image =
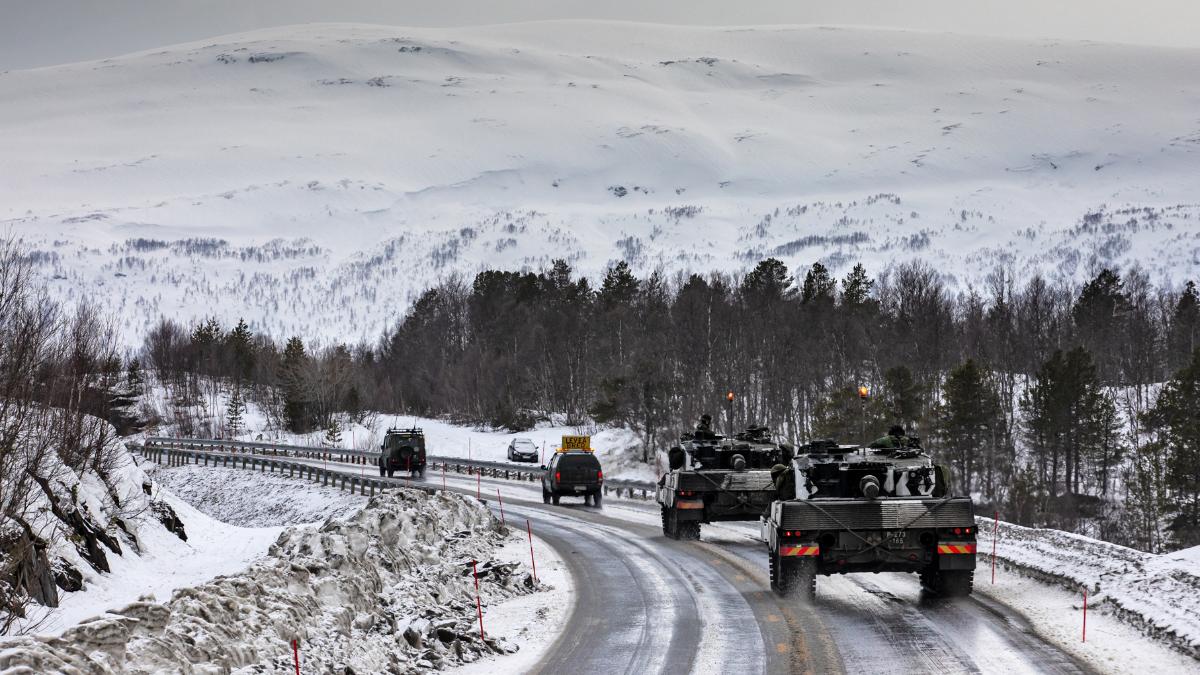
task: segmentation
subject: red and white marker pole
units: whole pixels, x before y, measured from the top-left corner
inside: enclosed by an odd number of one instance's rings
[[[502,526],[506,526],[503,504],[499,488],[496,489],[498,502],[499,504],[502,522]]]
[[[298,650],[298,639],[293,639],[292,644],[294,655],[294,662],[296,675],[300,675],[300,664]]]
[[[481,470],[476,470],[477,482],[477,499],[481,499]]]
[[[529,539],[531,558],[531,564],[534,582],[538,583],[538,578],[536,570],[536,562],[533,548],[531,526],[530,522],[527,518],[527,531]]]
[[[445,471],[446,469],[446,464],[443,460],[442,465],[443,490],[447,492],[446,479]]]
[[[1082,633],[1082,642],[1086,642],[1086,629],[1087,607],[1087,589],[1086,586],[1083,590],[1083,610]]]
[[[485,639],[484,627],[483,623],[480,597],[479,590],[479,585],[477,569],[477,561],[472,560],[473,573],[475,582],[477,601],[477,611],[479,620],[481,640]]]

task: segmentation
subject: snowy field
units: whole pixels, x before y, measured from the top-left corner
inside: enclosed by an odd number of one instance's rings
[[[714,28],[575,21],[448,29],[316,24],[255,31],[93,62],[0,73],[0,168],[0,225],[26,240],[58,298],[89,298],[112,312],[130,343],[160,314],[185,319],[215,314],[228,326],[244,315],[257,332],[350,342],[376,338],[431,281],[488,267],[541,269],[560,256],[594,277],[612,260],[628,259],[636,269],[743,271],[764,256],[776,256],[796,269],[821,259],[838,275],[861,259],[873,274],[913,256],[925,259],[963,288],[1002,264],[1024,279],[1036,269],[1077,282],[1095,265],[1155,261],[1151,280],[1179,279],[1200,262],[1200,212],[1193,178],[1200,146],[1200,50],[810,26]]]

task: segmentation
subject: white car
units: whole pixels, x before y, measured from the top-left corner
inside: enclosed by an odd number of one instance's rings
[[[531,440],[524,438],[517,438],[510,443],[507,450],[507,457],[510,461],[521,462],[537,463],[539,459],[539,453],[538,448]]]

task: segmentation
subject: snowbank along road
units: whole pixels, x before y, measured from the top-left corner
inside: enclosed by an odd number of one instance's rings
[[[575,580],[574,607],[562,633],[536,668],[537,672],[687,673],[692,672],[806,673],[849,672],[896,673],[928,672],[1085,673],[1098,671],[1038,635],[1018,612],[1003,604],[977,595],[967,600],[941,601],[921,591],[914,576],[887,574],[820,578],[815,605],[778,597],[769,588],[764,550],[752,524],[706,525],[702,542],[679,542],[663,538],[656,505],[616,499],[597,509],[565,501],[559,507],[542,504],[539,486],[449,474],[445,483],[452,490],[474,495],[480,481],[484,496],[502,490],[508,519],[529,519],[535,531],[565,559]],[[329,463],[330,469],[359,474],[362,466]],[[440,487],[441,476],[431,473],[425,487]]]

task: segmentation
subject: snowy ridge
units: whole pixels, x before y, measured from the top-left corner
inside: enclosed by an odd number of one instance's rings
[[[1058,530],[1029,528],[1000,521],[996,543],[997,559],[1022,572],[1073,591],[1089,588],[1088,606],[1117,615],[1121,620],[1195,658],[1200,659],[1200,547],[1167,554],[1156,555]],[[997,521],[977,516],[981,574],[991,552],[991,537]]]
[[[113,312],[130,342],[157,316],[247,318],[258,332],[352,342],[377,337],[431,280],[492,267],[539,269],[560,256],[591,276],[615,259],[628,259],[637,269],[742,271],[764,256],[780,257],[793,268],[821,260],[838,274],[860,259],[875,273],[906,258],[923,257],[963,287],[1003,263],[1020,277],[1039,270],[1078,280],[1096,263],[1124,266],[1153,259],[1157,276],[1177,278],[1200,261],[1200,213],[1192,175],[1200,147],[1200,50],[819,27],[714,28],[571,21],[447,29],[322,24],[263,30],[94,62],[0,74],[0,167],[0,224],[26,240],[59,298],[90,297]]]

